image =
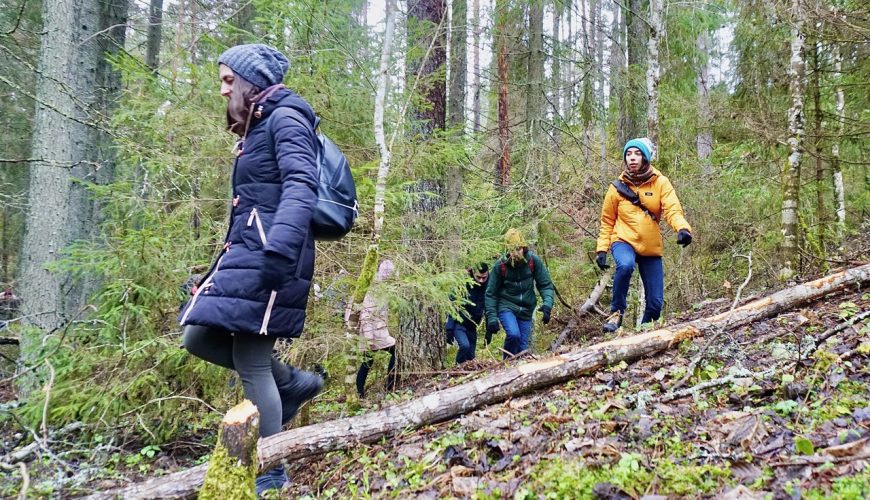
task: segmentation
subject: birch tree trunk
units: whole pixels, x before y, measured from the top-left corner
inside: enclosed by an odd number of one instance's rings
[[[473,129],[475,133],[481,131],[481,105],[480,98],[481,94],[480,71],[480,39],[481,31],[480,8],[480,0],[472,0],[473,4],[473,78],[472,89],[473,95],[472,99],[473,121]]]
[[[831,164],[837,220],[837,246],[842,246],[845,227],[845,192],[842,172],[840,165],[840,151],[839,144],[842,139],[845,119],[845,96],[842,84],[842,55],[839,43],[834,43],[834,78],[836,82],[836,95],[835,116],[837,132],[837,138],[832,142],[831,151]]]
[[[710,34],[704,29],[698,34],[697,43],[698,57],[696,82],[698,97],[699,119],[699,127],[696,139],[698,159],[701,165],[701,171],[705,178],[712,174],[712,165],[710,159],[712,152],[711,115],[709,99],[709,60],[708,55]]]
[[[820,41],[812,41],[812,58],[813,70],[812,83],[813,115],[814,119],[813,130],[813,154],[815,161],[815,167],[816,181],[815,185],[816,197],[817,234],[819,246],[817,252],[824,253],[826,236],[828,231],[828,223],[826,211],[824,194],[825,174],[824,164],[822,156],[822,130],[823,126],[820,91],[820,74],[821,68],[819,62]]]
[[[347,328],[352,336],[358,334],[359,326],[360,307],[376,272],[379,260],[379,246],[383,231],[385,208],[386,181],[389,174],[391,157],[391,144],[387,143],[385,133],[385,122],[386,96],[390,79],[390,65],[395,27],[396,0],[385,0],[385,28],[383,44],[381,52],[374,108],[373,125],[374,133],[380,156],[374,194],[373,225],[372,239],[369,245],[362,269],[354,291]],[[356,356],[352,356],[346,366],[345,382],[347,386],[346,393],[351,401],[356,396],[355,377],[357,362]]]
[[[162,37],[163,0],[151,0],[149,10],[145,63],[152,71],[157,72],[159,65],[159,60]]]
[[[90,200],[86,183],[103,183],[112,179],[113,167],[109,136],[104,131],[105,115],[117,93],[120,81],[103,57],[108,53],[116,53],[124,42],[127,2],[122,0],[106,5],[96,0],[58,0],[43,3],[44,32],[39,60],[36,90],[37,99],[31,156],[39,160],[30,164],[29,209],[22,252],[21,291],[23,302],[22,311],[31,324],[42,330],[50,330],[74,318],[96,287],[94,280],[75,282],[62,272],[46,269],[58,260],[63,249],[74,240],[87,239],[96,231],[99,221],[97,205]],[[28,363],[34,347],[40,343],[40,337],[25,336],[21,342],[23,363]]]
[[[627,128],[627,118],[626,90],[628,85],[627,78],[626,64],[627,60],[625,42],[626,37],[625,26],[625,14],[619,6],[614,3],[613,10],[613,16],[614,20],[612,25],[611,40],[610,66],[611,108],[614,107],[617,116],[616,129],[618,147],[626,142]]]
[[[798,217],[800,174],[800,168],[804,147],[805,124],[804,119],[804,42],[805,36],[803,32],[804,16],[798,0],[792,0],[792,21],[790,50],[791,56],[787,72],[792,103],[788,116],[789,137],[788,142],[790,152],[784,174],[783,185],[782,216],[782,230],[784,238],[781,250],[781,258],[782,268],[779,275],[783,279],[788,279],[796,273],[800,262],[798,243]]]
[[[658,86],[660,76],[659,41],[664,35],[662,17],[664,5],[663,0],[649,0],[649,17],[650,30],[648,42],[648,65],[646,75],[647,103],[647,136],[658,150],[659,142]]]

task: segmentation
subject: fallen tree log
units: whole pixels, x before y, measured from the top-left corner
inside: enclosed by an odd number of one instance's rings
[[[821,298],[852,285],[870,281],[870,263],[778,292],[723,313],[632,336],[597,344],[572,352],[507,368],[475,380],[371,413],[293,429],[260,440],[258,450],[259,470],[267,470],[283,459],[292,460],[372,442],[399,432],[446,420],[478,408],[593,372],[606,366],[624,361],[628,362],[663,351],[710,328],[735,328]],[[90,498],[176,498],[193,496],[203,483],[204,465],[127,487],[93,494]]]

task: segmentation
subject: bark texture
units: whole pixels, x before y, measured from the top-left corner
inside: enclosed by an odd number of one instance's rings
[[[259,434],[259,411],[248,399],[229,410],[223,420],[219,431],[218,442],[210,459],[199,498],[205,500],[209,499],[220,500],[252,500],[256,499],[255,488],[255,479],[257,463],[257,442]]]
[[[697,155],[701,165],[702,174],[706,177],[713,173],[710,159],[713,146],[711,128],[712,119],[709,98],[709,67],[707,54],[709,49],[709,33],[704,29],[697,37],[697,49],[698,55],[696,85],[697,89],[699,114],[698,119],[698,131],[696,139]]]
[[[804,148],[805,125],[804,108],[804,74],[805,70],[804,49],[805,36],[803,32],[804,17],[799,0],[792,0],[791,56],[787,72],[792,103],[788,113],[789,147],[789,154],[783,178],[782,222],[783,241],[781,249],[781,263],[780,278],[789,279],[797,272],[800,261],[798,235],[798,219],[800,180],[800,169]]]
[[[149,12],[146,49],[145,63],[151,70],[157,72],[159,65],[159,60],[162,38],[163,0],[151,0],[149,7]]]

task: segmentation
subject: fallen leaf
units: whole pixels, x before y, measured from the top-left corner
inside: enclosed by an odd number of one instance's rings
[[[730,470],[733,477],[741,483],[748,484],[752,483],[761,476],[762,470],[756,465],[752,463],[743,461],[739,461],[734,463],[730,466]]]
[[[841,445],[833,446],[820,450],[823,453],[836,457],[845,457],[857,455],[864,452],[870,452],[870,437],[866,437],[862,439]]]
[[[813,455],[815,451],[814,445],[810,440],[805,437],[801,436],[797,436],[794,440],[795,447],[798,452],[804,455]]]

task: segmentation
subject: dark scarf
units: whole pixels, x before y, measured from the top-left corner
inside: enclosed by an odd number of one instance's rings
[[[645,163],[645,169],[633,175],[627,168],[624,171],[624,178],[632,184],[636,186],[639,186],[649,180],[654,174],[652,167],[649,163]]]

